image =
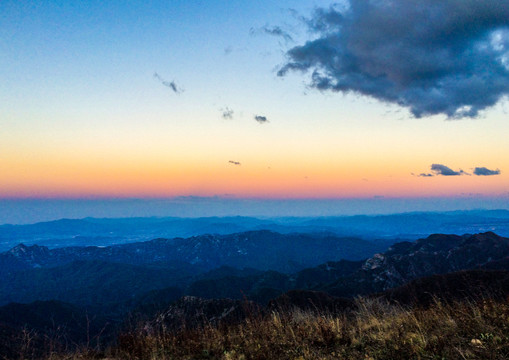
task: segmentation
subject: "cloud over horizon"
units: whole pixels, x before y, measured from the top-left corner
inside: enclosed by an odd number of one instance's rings
[[[430,168],[431,168],[432,173],[421,173],[418,175],[412,174],[413,176],[422,177],[447,176],[451,176],[472,175],[460,169],[458,172],[453,170],[447,166],[440,164],[432,164]],[[501,173],[500,169],[492,170],[485,167],[475,167],[474,172],[473,170],[473,175],[480,176],[487,176],[500,175]]]
[[[422,177],[448,176],[452,176],[471,175],[460,169],[459,171],[455,171],[450,168],[449,167],[442,164],[433,164],[430,166],[431,172],[432,173],[421,173],[418,175],[414,175],[416,174],[412,173],[413,176]]]
[[[455,171],[448,167],[444,165],[440,164],[432,164],[431,167],[431,171],[435,173],[435,175],[450,176],[458,176],[466,174],[463,170]]]
[[[306,24],[317,37],[287,51],[287,61],[278,71],[278,76],[284,76],[292,71],[310,72],[310,86],[319,90],[360,94],[405,107],[416,117],[442,114],[450,118],[476,117],[480,111],[494,105],[505,96],[509,95],[509,0],[425,0],[417,1],[399,0],[387,1],[365,0],[351,0],[343,6],[335,5],[328,8],[318,8]]]
[[[229,160],[229,161],[228,163],[233,165],[240,166],[241,164],[241,163],[237,161]]]
[[[485,167],[476,167],[473,173],[478,176],[487,176],[500,175],[501,171],[498,169],[495,170],[491,170]]]

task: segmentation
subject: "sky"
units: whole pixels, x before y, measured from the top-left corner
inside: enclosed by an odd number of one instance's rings
[[[415,0],[288,1],[81,1],[5,1],[0,2],[0,204],[7,210],[17,199],[24,204],[72,199],[103,201],[107,199],[230,199],[284,200],[344,201],[388,199],[437,199],[435,208],[441,209],[446,198],[458,207],[509,207],[509,102],[509,1],[503,0]],[[0,224],[12,220],[5,215]]]

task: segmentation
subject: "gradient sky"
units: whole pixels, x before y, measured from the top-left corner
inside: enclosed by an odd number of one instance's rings
[[[352,85],[343,93],[309,83],[312,65],[307,73],[291,71],[280,77],[277,71],[290,62],[301,60],[288,51],[324,34],[311,32],[301,18],[317,18],[316,8],[328,12],[330,1],[107,1],[46,1],[2,0],[0,7],[0,198],[155,198],[180,196],[258,198],[340,198],[509,197],[509,124],[506,82],[501,81],[500,100],[471,117],[455,118],[446,112],[427,109],[423,115],[415,110],[420,103],[404,94],[399,105],[385,101],[381,92],[371,96],[360,95]],[[509,61],[508,23],[498,23],[491,44],[502,54],[497,61]],[[430,169],[433,163],[470,174],[446,176]],[[475,167],[501,172],[497,175],[475,176]],[[260,124],[253,117],[265,116],[268,121]],[[234,110],[230,119],[222,116],[227,109]]]

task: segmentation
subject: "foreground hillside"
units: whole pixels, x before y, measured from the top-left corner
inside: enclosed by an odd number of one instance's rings
[[[163,332],[147,333],[140,331],[123,335],[120,339],[119,348],[114,351],[114,358],[133,359],[339,359],[507,359],[509,355],[509,307],[507,303],[457,304],[445,306],[436,304],[430,308],[409,310],[375,301],[360,300],[358,310],[350,314],[338,316],[297,311],[289,313],[273,313],[260,318],[248,319],[237,326],[210,327],[173,334]]]
[[[444,305],[438,302],[429,307],[408,309],[377,300],[357,299],[356,310],[344,314],[320,313],[313,311],[272,312],[264,315],[252,315],[241,322],[224,325],[206,324],[202,327],[174,332],[162,328],[139,327],[120,335],[117,345],[104,352],[98,352],[88,349],[62,355],[55,353],[40,354],[40,358],[65,359],[218,359],[369,359],[388,360],[411,359],[509,359],[509,304],[505,302],[455,303]],[[30,347],[20,347],[16,358],[30,358]]]

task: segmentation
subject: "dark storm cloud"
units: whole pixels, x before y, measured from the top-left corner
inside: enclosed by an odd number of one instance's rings
[[[268,120],[266,116],[255,115],[254,118],[258,123],[262,124],[268,122]]]
[[[473,173],[478,176],[487,176],[498,175],[502,172],[498,169],[494,170],[491,170],[485,167],[476,167]]]
[[[237,161],[230,160],[229,163],[234,165],[239,166],[241,165],[241,163]]]
[[[287,53],[288,61],[280,68],[278,75],[283,76],[292,71],[310,71],[310,86],[323,91],[327,90],[346,93],[351,92],[373,97],[384,102],[394,103],[408,108],[415,117],[443,114],[449,118],[476,117],[479,111],[496,104],[502,97],[509,94],[509,0],[351,0],[342,7],[319,8],[306,23],[317,36],[302,45],[291,48]]]
[[[174,92],[178,94],[179,94],[184,91],[176,85],[175,81],[167,81],[162,78],[158,73],[154,73],[153,77],[160,81],[161,84],[169,88]]]
[[[466,174],[463,170],[455,171],[448,167],[444,165],[440,164],[433,164],[431,165],[431,169],[436,175],[449,176],[458,176]]]
[[[222,113],[223,120],[224,119],[230,120],[233,119],[234,111],[231,109],[227,107],[225,108],[220,110]]]

